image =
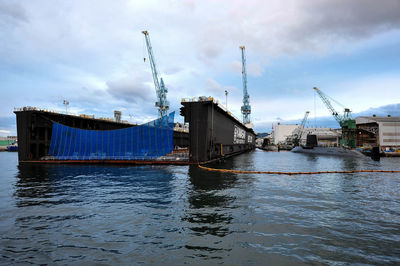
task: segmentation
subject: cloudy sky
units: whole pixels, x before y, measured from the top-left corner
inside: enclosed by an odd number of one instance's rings
[[[204,95],[214,97],[225,105],[224,91],[229,90],[228,108],[239,118],[242,97],[241,61],[239,45],[245,45],[247,54],[248,86],[252,111],[251,118],[258,132],[270,130],[271,122],[300,120],[308,109],[311,121],[318,121],[323,117],[329,117],[329,113],[311,87],[316,86],[355,113],[367,114],[371,112],[396,114],[400,110],[400,1],[396,0],[282,0],[158,1],[100,1],[64,0],[60,1],[0,0],[0,135],[16,134],[13,107],[31,106],[62,111],[64,98],[70,102],[70,112],[92,114],[98,117],[111,117],[114,110],[121,110],[125,119],[140,123],[156,118],[155,93],[149,62],[142,59],[147,56],[142,30],[149,30],[158,68],[169,90],[168,97],[172,110],[179,110],[181,99]],[[341,112],[343,106],[332,104]]]

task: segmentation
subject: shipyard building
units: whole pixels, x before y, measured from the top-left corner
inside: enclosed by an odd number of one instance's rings
[[[299,127],[299,125],[286,125],[278,123],[275,127],[272,133],[272,139],[274,144],[283,144],[285,143],[288,136],[292,135],[295,129]]]
[[[356,138],[357,146],[379,146],[383,149],[398,148],[400,147],[400,117],[392,117],[389,115],[386,117],[378,117],[374,115],[372,116],[360,116],[356,118],[357,132]]]
[[[338,146],[339,141],[341,137],[341,131],[336,129],[328,128],[322,128],[312,127],[308,128],[301,129],[303,133],[299,144],[305,145],[306,141],[307,135],[317,135],[318,144],[321,146],[325,146],[329,147]],[[299,125],[283,125],[278,123],[274,129],[272,133],[272,139],[274,144],[286,144],[287,138],[294,133],[295,129],[299,127]]]
[[[328,128],[324,128],[320,127],[322,128],[307,128],[303,129],[302,139],[301,137],[300,144],[301,144],[305,145],[306,143],[307,135],[316,135],[318,145],[320,146],[329,147],[335,147],[339,146],[339,142],[341,137],[341,130],[337,129]]]

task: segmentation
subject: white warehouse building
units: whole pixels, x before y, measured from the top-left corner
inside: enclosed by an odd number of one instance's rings
[[[339,142],[341,135],[341,131],[329,128],[304,128],[302,136],[300,143],[304,145],[306,142],[307,135],[310,134],[317,135],[319,145],[324,146],[337,146]],[[285,144],[286,138],[291,135],[294,131],[300,125],[283,125],[278,123],[274,129],[273,134],[272,132],[272,137],[274,144]]]
[[[280,144],[284,143],[287,137],[291,135],[296,128],[300,126],[298,125],[285,125],[278,123],[275,127],[273,133],[273,143],[276,144]]]

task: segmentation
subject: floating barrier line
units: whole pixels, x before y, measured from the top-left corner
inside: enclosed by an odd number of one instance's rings
[[[248,174],[267,174],[288,175],[304,175],[323,174],[344,173],[400,173],[400,170],[360,170],[338,171],[327,171],[305,172],[288,172],[266,171],[249,171],[239,170],[221,169],[211,168],[203,166],[199,164],[198,167],[203,170],[221,172],[229,173]]]

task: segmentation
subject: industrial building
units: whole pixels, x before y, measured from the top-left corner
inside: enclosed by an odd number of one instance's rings
[[[400,147],[400,117],[392,117],[389,115],[386,117],[377,117],[375,115],[371,116],[361,116],[356,118],[357,133],[356,136],[357,146],[379,146],[383,149],[390,148],[396,148]]]
[[[275,127],[272,133],[272,137],[274,145],[275,144],[284,144],[286,140],[286,138],[292,134],[295,129],[299,127],[299,125],[285,125],[278,123]]]
[[[304,145],[306,143],[307,135],[315,135],[317,136],[318,146],[329,147],[338,147],[341,136],[341,130],[339,129],[325,128],[304,128],[301,140],[300,139],[300,144]]]
[[[306,141],[307,135],[317,135],[318,145],[320,146],[333,147],[338,146],[341,136],[341,130],[339,129],[309,127],[311,128],[306,128],[302,129],[302,135],[299,144],[305,145]],[[273,139],[274,144],[280,144],[285,145],[287,140],[288,136],[292,135],[295,130],[300,125],[283,125],[278,123],[275,127],[271,135],[272,141]]]

